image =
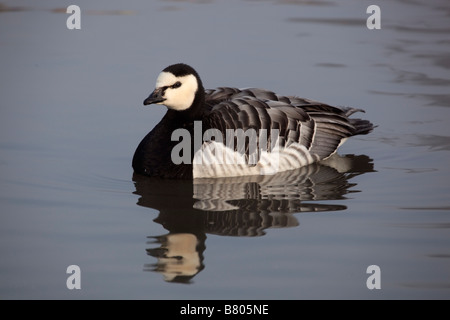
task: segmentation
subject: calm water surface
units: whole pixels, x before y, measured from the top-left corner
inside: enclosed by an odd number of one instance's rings
[[[381,2],[381,30],[368,30],[366,8],[373,2],[356,0],[336,1],[227,0],[195,1],[77,1],[81,9],[81,30],[67,30],[65,8],[60,1],[33,2],[20,0],[0,2],[0,238],[0,299],[335,299],[450,299],[450,5],[447,0]],[[206,87],[227,86],[268,88],[282,94],[297,95],[337,105],[347,105],[366,109],[364,116],[379,126],[372,134],[351,139],[341,148],[336,167],[317,165],[274,176],[174,182],[132,176],[131,159],[137,145],[166,112],[163,106],[142,107],[142,101],[153,88],[157,74],[167,65],[182,61],[197,68]],[[68,265],[78,265],[81,270],[81,290],[68,290],[66,285]],[[366,283],[370,264],[380,266],[381,289],[368,290]]]

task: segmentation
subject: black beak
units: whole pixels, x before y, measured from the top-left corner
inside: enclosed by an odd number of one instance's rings
[[[156,103],[162,102],[166,99],[163,96],[164,92],[165,91],[160,88],[157,88],[151,93],[149,97],[145,99],[143,103],[144,105],[148,105]]]

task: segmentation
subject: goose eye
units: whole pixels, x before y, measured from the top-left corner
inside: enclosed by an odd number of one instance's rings
[[[171,88],[175,89],[180,87],[181,86],[181,82],[177,81],[176,83],[171,86]]]

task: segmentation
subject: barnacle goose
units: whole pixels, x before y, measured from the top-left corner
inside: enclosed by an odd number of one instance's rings
[[[182,63],[167,66],[156,79],[156,89],[144,101],[144,105],[155,104],[163,104],[169,109],[161,121],[148,133],[137,147],[132,162],[132,167],[136,173],[155,177],[183,179],[272,174],[297,168],[329,158],[348,137],[371,132],[375,126],[367,120],[349,118],[353,113],[364,110],[352,108],[339,108],[312,100],[291,96],[282,96],[267,90],[252,88],[242,89],[226,87],[205,90],[198,74],[192,67]]]

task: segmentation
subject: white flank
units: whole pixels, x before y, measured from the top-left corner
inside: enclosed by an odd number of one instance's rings
[[[256,165],[250,166],[246,163],[245,156],[240,153],[228,148],[223,144],[212,141],[203,144],[201,149],[195,153],[193,163],[193,174],[194,178],[206,178],[225,177],[255,175],[272,175],[277,173],[294,169],[311,164],[319,160],[317,156],[312,156],[306,148],[298,143],[292,143],[287,147],[273,150],[272,152],[262,151],[259,156],[259,160]]]

